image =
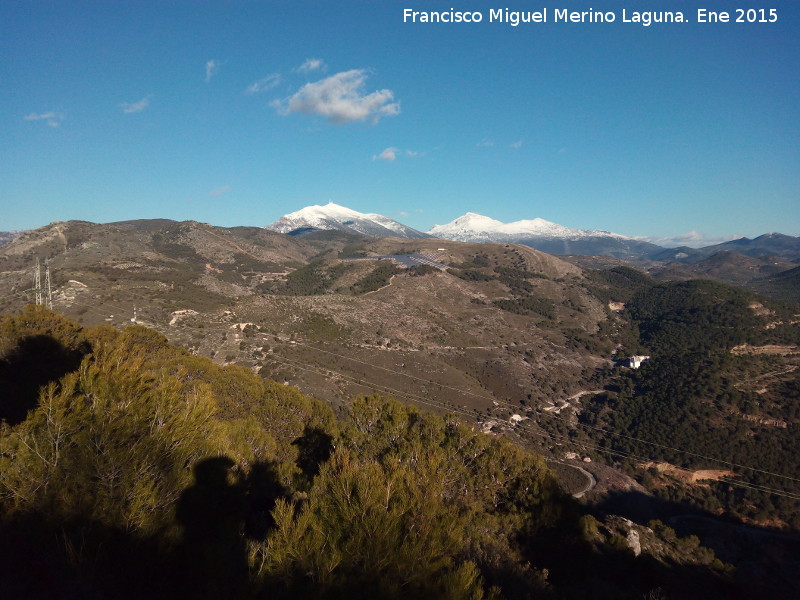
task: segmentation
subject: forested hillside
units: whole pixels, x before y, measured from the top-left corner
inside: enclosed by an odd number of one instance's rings
[[[120,331],[104,326],[85,328],[41,308],[31,307],[0,320],[0,405],[4,421],[0,435],[0,570],[5,598],[533,598],[582,598],[732,597],[731,570],[694,539],[678,539],[670,529],[655,523],[651,530],[623,520],[597,521],[563,495],[541,458],[500,437],[484,435],[450,417],[439,417],[375,396],[353,399],[347,419],[337,420],[325,404],[235,366],[222,367],[171,345],[160,334],[137,325]],[[642,547],[636,558],[630,532]]]
[[[720,470],[724,481],[710,481],[701,486],[689,487],[661,475],[655,464],[644,478],[647,487],[668,500],[690,501],[707,511],[756,520],[788,523],[795,528],[800,527],[800,467],[792,449],[800,448],[800,384],[798,344],[800,340],[796,307],[761,303],[750,292],[705,280],[644,286],[630,294],[626,309],[637,338],[626,350],[652,356],[639,370],[619,369],[612,374],[606,392],[590,400],[581,418],[589,437],[605,448],[636,457],[648,457],[656,463],[664,461],[690,469]]]

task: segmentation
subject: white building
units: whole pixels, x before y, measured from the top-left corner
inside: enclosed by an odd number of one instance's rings
[[[642,355],[635,355],[637,356],[632,356],[628,358],[626,362],[626,366],[633,369],[638,369],[642,364],[650,359],[650,356]]]

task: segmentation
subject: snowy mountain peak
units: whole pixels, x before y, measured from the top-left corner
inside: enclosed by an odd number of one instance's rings
[[[362,213],[329,201],[327,205],[312,205],[283,216],[277,221],[267,226],[266,229],[282,233],[287,233],[302,228],[313,228],[325,230],[336,230],[376,237],[392,237],[417,238],[428,237],[427,235],[404,225],[384,215]]]
[[[619,239],[631,239],[621,235],[597,230],[585,230],[569,228],[546,220],[541,218],[537,218],[506,223],[475,213],[469,212],[464,215],[445,225],[436,225],[428,233],[433,236],[460,241],[509,241],[522,238],[567,239],[573,240],[600,237],[609,237]]]
[[[363,216],[361,213],[329,201],[327,205],[313,205],[305,207],[299,210],[288,214],[281,218],[292,220],[323,221],[326,219],[333,219],[346,220]],[[308,226],[314,226],[309,224]]]
[[[497,228],[503,226],[502,222],[473,212],[469,212],[464,215],[445,225],[435,225],[428,233],[433,236],[446,239],[461,240],[466,237],[484,239],[488,239],[489,234],[497,230]]]

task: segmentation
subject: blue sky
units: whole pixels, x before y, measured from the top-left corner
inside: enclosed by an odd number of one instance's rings
[[[446,2],[405,0],[232,2],[122,1],[110,2],[10,0],[0,3],[0,230],[34,228],[56,220],[80,219],[98,222],[140,218],[192,219],[223,226],[264,225],[304,206],[332,201],[363,212],[379,212],[423,231],[472,211],[504,221],[541,217],[570,227],[603,229],[675,243],[684,238],[696,244],[775,231],[800,236],[800,2],[751,0],[750,9],[777,7],[777,23],[695,23],[696,8],[734,11],[732,2],[711,0],[602,0],[553,4],[514,0],[453,0]],[[403,23],[403,9],[481,11],[482,23]],[[549,23],[511,25],[489,22],[490,8],[530,11],[549,8]],[[682,11],[690,22],[643,25],[621,22],[623,10]],[[589,7],[615,13],[615,23],[553,23],[554,9],[585,10]]]

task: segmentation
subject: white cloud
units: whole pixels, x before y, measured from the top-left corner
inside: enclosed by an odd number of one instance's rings
[[[130,114],[142,112],[144,110],[149,106],[151,96],[147,96],[142,99],[136,102],[130,103],[122,103],[119,105],[122,109],[125,114]]]
[[[263,92],[273,89],[281,83],[282,79],[281,75],[278,73],[274,73],[253,83],[245,89],[245,93],[252,94]]]
[[[217,60],[213,59],[207,61],[205,67],[205,82],[209,83],[211,79],[214,75],[222,63]]]
[[[231,188],[228,186],[221,186],[209,192],[208,195],[213,197],[217,197],[222,195],[228,192]]]
[[[510,148],[514,149],[518,149],[522,147],[523,143],[521,140],[510,144]]]
[[[367,77],[365,70],[356,69],[336,74],[316,82],[306,84],[297,92],[289,98],[274,101],[271,105],[285,115],[297,112],[307,114],[324,116],[331,122],[339,124],[357,121],[371,120],[374,124],[382,117],[400,114],[400,104],[392,102],[394,95],[391,90],[383,89],[363,96],[364,83]]]
[[[319,70],[325,71],[327,69],[327,65],[321,59],[309,58],[300,65],[296,70],[297,72],[304,73],[308,73]]]
[[[405,217],[409,216],[409,213],[405,211],[401,211],[398,213],[400,217]]]
[[[396,160],[398,150],[400,149],[393,147],[388,147],[381,152],[381,153],[377,155],[373,155],[372,160],[383,160],[389,162]]]
[[[494,142],[486,138],[484,138],[481,142],[477,144],[477,147],[492,147],[495,145]]]
[[[31,113],[23,117],[25,120],[32,121],[45,120],[50,127],[58,127],[64,119],[65,115],[59,112],[51,111],[44,113]]]
[[[698,231],[690,231],[685,233],[667,237],[641,236],[636,238],[666,247],[672,247],[685,246],[697,248],[721,243],[741,238],[743,235],[714,236],[710,236]]]
[[[411,150],[406,150],[405,152],[408,157],[417,157],[422,155],[422,153],[417,151]]]

